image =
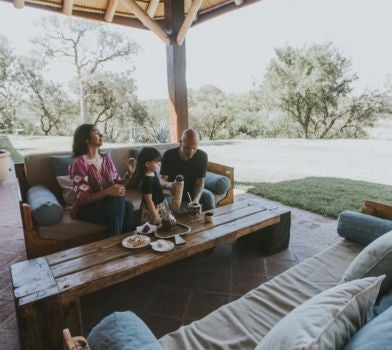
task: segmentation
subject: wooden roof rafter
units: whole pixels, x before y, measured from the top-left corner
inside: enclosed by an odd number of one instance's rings
[[[13,0],[14,7],[18,9],[20,9],[24,7],[24,0]]]
[[[148,16],[146,12],[133,0],[120,0],[122,4],[130,10],[142,23],[145,26],[157,35],[166,45],[170,45],[171,41],[169,36],[161,27],[155,20]],[[109,4],[113,3],[111,1]]]
[[[159,4],[160,0],[150,0],[146,11],[148,15],[152,18],[154,18],[155,14]]]
[[[186,35],[192,24],[197,16],[197,14],[202,4],[203,0],[193,0],[192,4],[182,24],[176,40],[177,44],[180,46],[182,45],[185,39]]]
[[[74,0],[63,0],[63,14],[68,16],[72,16],[73,4]]]

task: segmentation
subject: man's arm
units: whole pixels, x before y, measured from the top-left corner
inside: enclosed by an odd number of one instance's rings
[[[204,182],[205,182],[204,178],[199,178],[196,180],[194,194],[193,198],[193,202],[199,203],[204,187]]]
[[[168,175],[160,175],[160,183],[162,188],[165,189],[169,190],[171,191],[173,183],[174,182],[169,182],[168,179]]]

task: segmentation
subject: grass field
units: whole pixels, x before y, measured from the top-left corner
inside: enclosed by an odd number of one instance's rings
[[[340,212],[344,210],[352,210],[359,211],[365,199],[372,199],[387,202],[392,202],[392,186],[352,180],[326,177],[311,177],[303,179],[283,181],[275,183],[261,183],[237,182],[236,187],[272,200],[276,200],[285,204],[291,206],[318,213],[325,216],[337,218]]]

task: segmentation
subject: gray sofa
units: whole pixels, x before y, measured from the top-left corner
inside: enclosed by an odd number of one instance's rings
[[[16,173],[19,183],[21,201],[20,205],[23,224],[27,257],[31,258],[45,255],[50,253],[105,238],[106,227],[77,220],[71,218],[69,210],[64,210],[60,221],[54,225],[39,225],[32,214],[31,206],[27,200],[28,190],[34,186],[41,185],[50,190],[60,203],[64,206],[63,191],[56,178],[58,170],[54,167],[53,157],[59,158],[64,157],[69,158],[70,152],[59,152],[55,153],[43,153],[27,155],[23,164],[15,164]],[[215,174],[229,178],[230,186],[228,191],[215,195],[217,206],[224,205],[233,201],[234,169],[209,161],[205,187],[214,192],[214,188],[209,188],[208,185],[214,187],[215,182],[221,180]],[[120,174],[126,172],[125,159],[135,155],[142,146],[136,147],[119,147],[108,150]],[[133,204],[135,209],[139,209],[141,197],[132,179],[127,186],[126,196]],[[172,144],[153,145],[163,152],[167,149],[176,146]],[[207,176],[212,181],[207,181]]]

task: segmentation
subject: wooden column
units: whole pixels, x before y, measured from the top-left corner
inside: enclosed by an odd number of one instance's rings
[[[166,49],[168,86],[169,104],[169,125],[171,142],[179,142],[182,133],[188,126],[188,105],[187,96],[186,73],[186,48],[185,43],[180,46],[176,43],[176,38],[184,19],[184,0],[165,0],[165,12],[166,28],[171,37],[171,44]]]

